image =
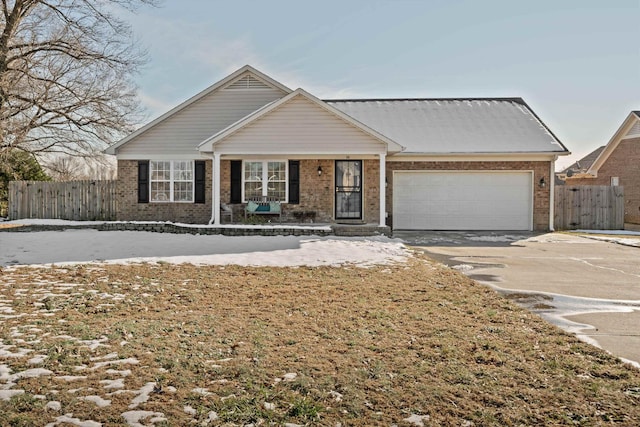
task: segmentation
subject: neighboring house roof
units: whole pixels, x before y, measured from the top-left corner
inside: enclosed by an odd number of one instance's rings
[[[521,98],[475,98],[471,99],[367,99],[327,100],[324,101],[407,148],[404,153],[448,154],[469,153],[569,153],[566,148],[542,122]]]
[[[288,94],[292,90],[263,73],[248,65],[246,65],[233,73],[190,98],[137,130],[131,134],[106,149],[104,153],[111,154],[116,154],[117,149],[165,120],[195,103],[204,97],[230,83],[237,79],[232,85],[250,85],[259,83],[258,79]],[[249,75],[240,78],[244,73],[249,73]]]
[[[601,146],[596,149],[584,157],[563,170],[559,174],[564,174],[568,176],[578,173],[583,173],[587,171],[591,166],[604,149],[606,146]]]
[[[597,176],[599,168],[604,164],[609,157],[615,150],[621,141],[626,138],[635,137],[635,138],[640,137],[640,111],[631,111],[622,124],[614,134],[600,154],[593,163],[586,173],[592,176]]]
[[[391,139],[357,120],[331,105],[324,102],[300,88],[299,88],[284,97],[263,107],[212,136],[201,143],[198,147],[202,151],[213,151],[213,147],[219,142],[254,122],[285,104],[289,102],[296,97],[301,96],[321,108],[331,113],[337,117],[375,138],[387,145],[387,151],[391,153],[402,151],[405,148],[398,144]]]

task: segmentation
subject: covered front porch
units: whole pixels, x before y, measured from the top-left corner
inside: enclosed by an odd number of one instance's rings
[[[299,89],[259,110],[203,141],[198,147],[201,155],[212,159],[212,214],[210,224],[222,225],[221,212],[230,209],[233,213],[233,221],[243,218],[248,205],[251,210],[251,218],[270,216],[266,214],[255,214],[254,198],[264,198],[270,203],[280,203],[278,221],[294,222],[309,221],[332,223],[369,223],[384,227],[386,215],[385,182],[386,156],[403,150],[400,145],[302,90]],[[275,205],[269,210],[278,210]]]
[[[289,156],[253,156],[243,159],[238,156],[213,154],[211,180],[212,196],[212,213],[209,225],[285,225],[290,224],[307,225],[318,224],[385,227],[386,208],[385,191],[386,176],[385,171],[386,156],[382,154],[374,155],[363,155],[355,159],[350,156],[317,156],[313,159]]]

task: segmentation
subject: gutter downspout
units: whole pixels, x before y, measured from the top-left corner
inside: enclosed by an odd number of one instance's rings
[[[382,227],[386,226],[386,154],[382,153],[384,154],[380,154],[379,166],[380,170],[379,175],[379,196],[380,200],[379,213],[379,226]]]
[[[211,213],[210,221],[208,223],[209,227],[210,226],[214,223],[215,217],[214,213],[215,211],[213,207],[214,202],[215,198],[215,176],[216,172],[215,165],[215,157],[212,152],[212,184],[211,188],[212,188],[211,198],[212,202]]]
[[[550,163],[550,177],[549,181],[550,181],[549,189],[550,193],[549,200],[549,231],[555,231],[554,225],[555,209],[555,162],[559,156],[556,155]]]

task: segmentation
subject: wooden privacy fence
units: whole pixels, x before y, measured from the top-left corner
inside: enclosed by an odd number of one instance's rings
[[[9,183],[9,208],[8,213],[10,219],[34,218],[49,219],[82,220],[116,220],[116,180],[97,181],[87,180],[85,181],[51,182],[31,181],[13,181]]]
[[[554,224],[556,230],[584,229],[599,230],[624,229],[624,188],[620,186],[555,186],[555,213]]]

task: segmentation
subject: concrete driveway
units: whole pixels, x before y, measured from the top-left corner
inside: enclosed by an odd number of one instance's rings
[[[546,319],[623,359],[633,362],[640,368],[640,248],[627,246],[561,233],[537,234],[530,233],[468,232],[396,232],[393,236],[403,239],[406,243],[423,251],[432,258],[459,270],[474,279],[492,286],[505,296],[539,314]]]

